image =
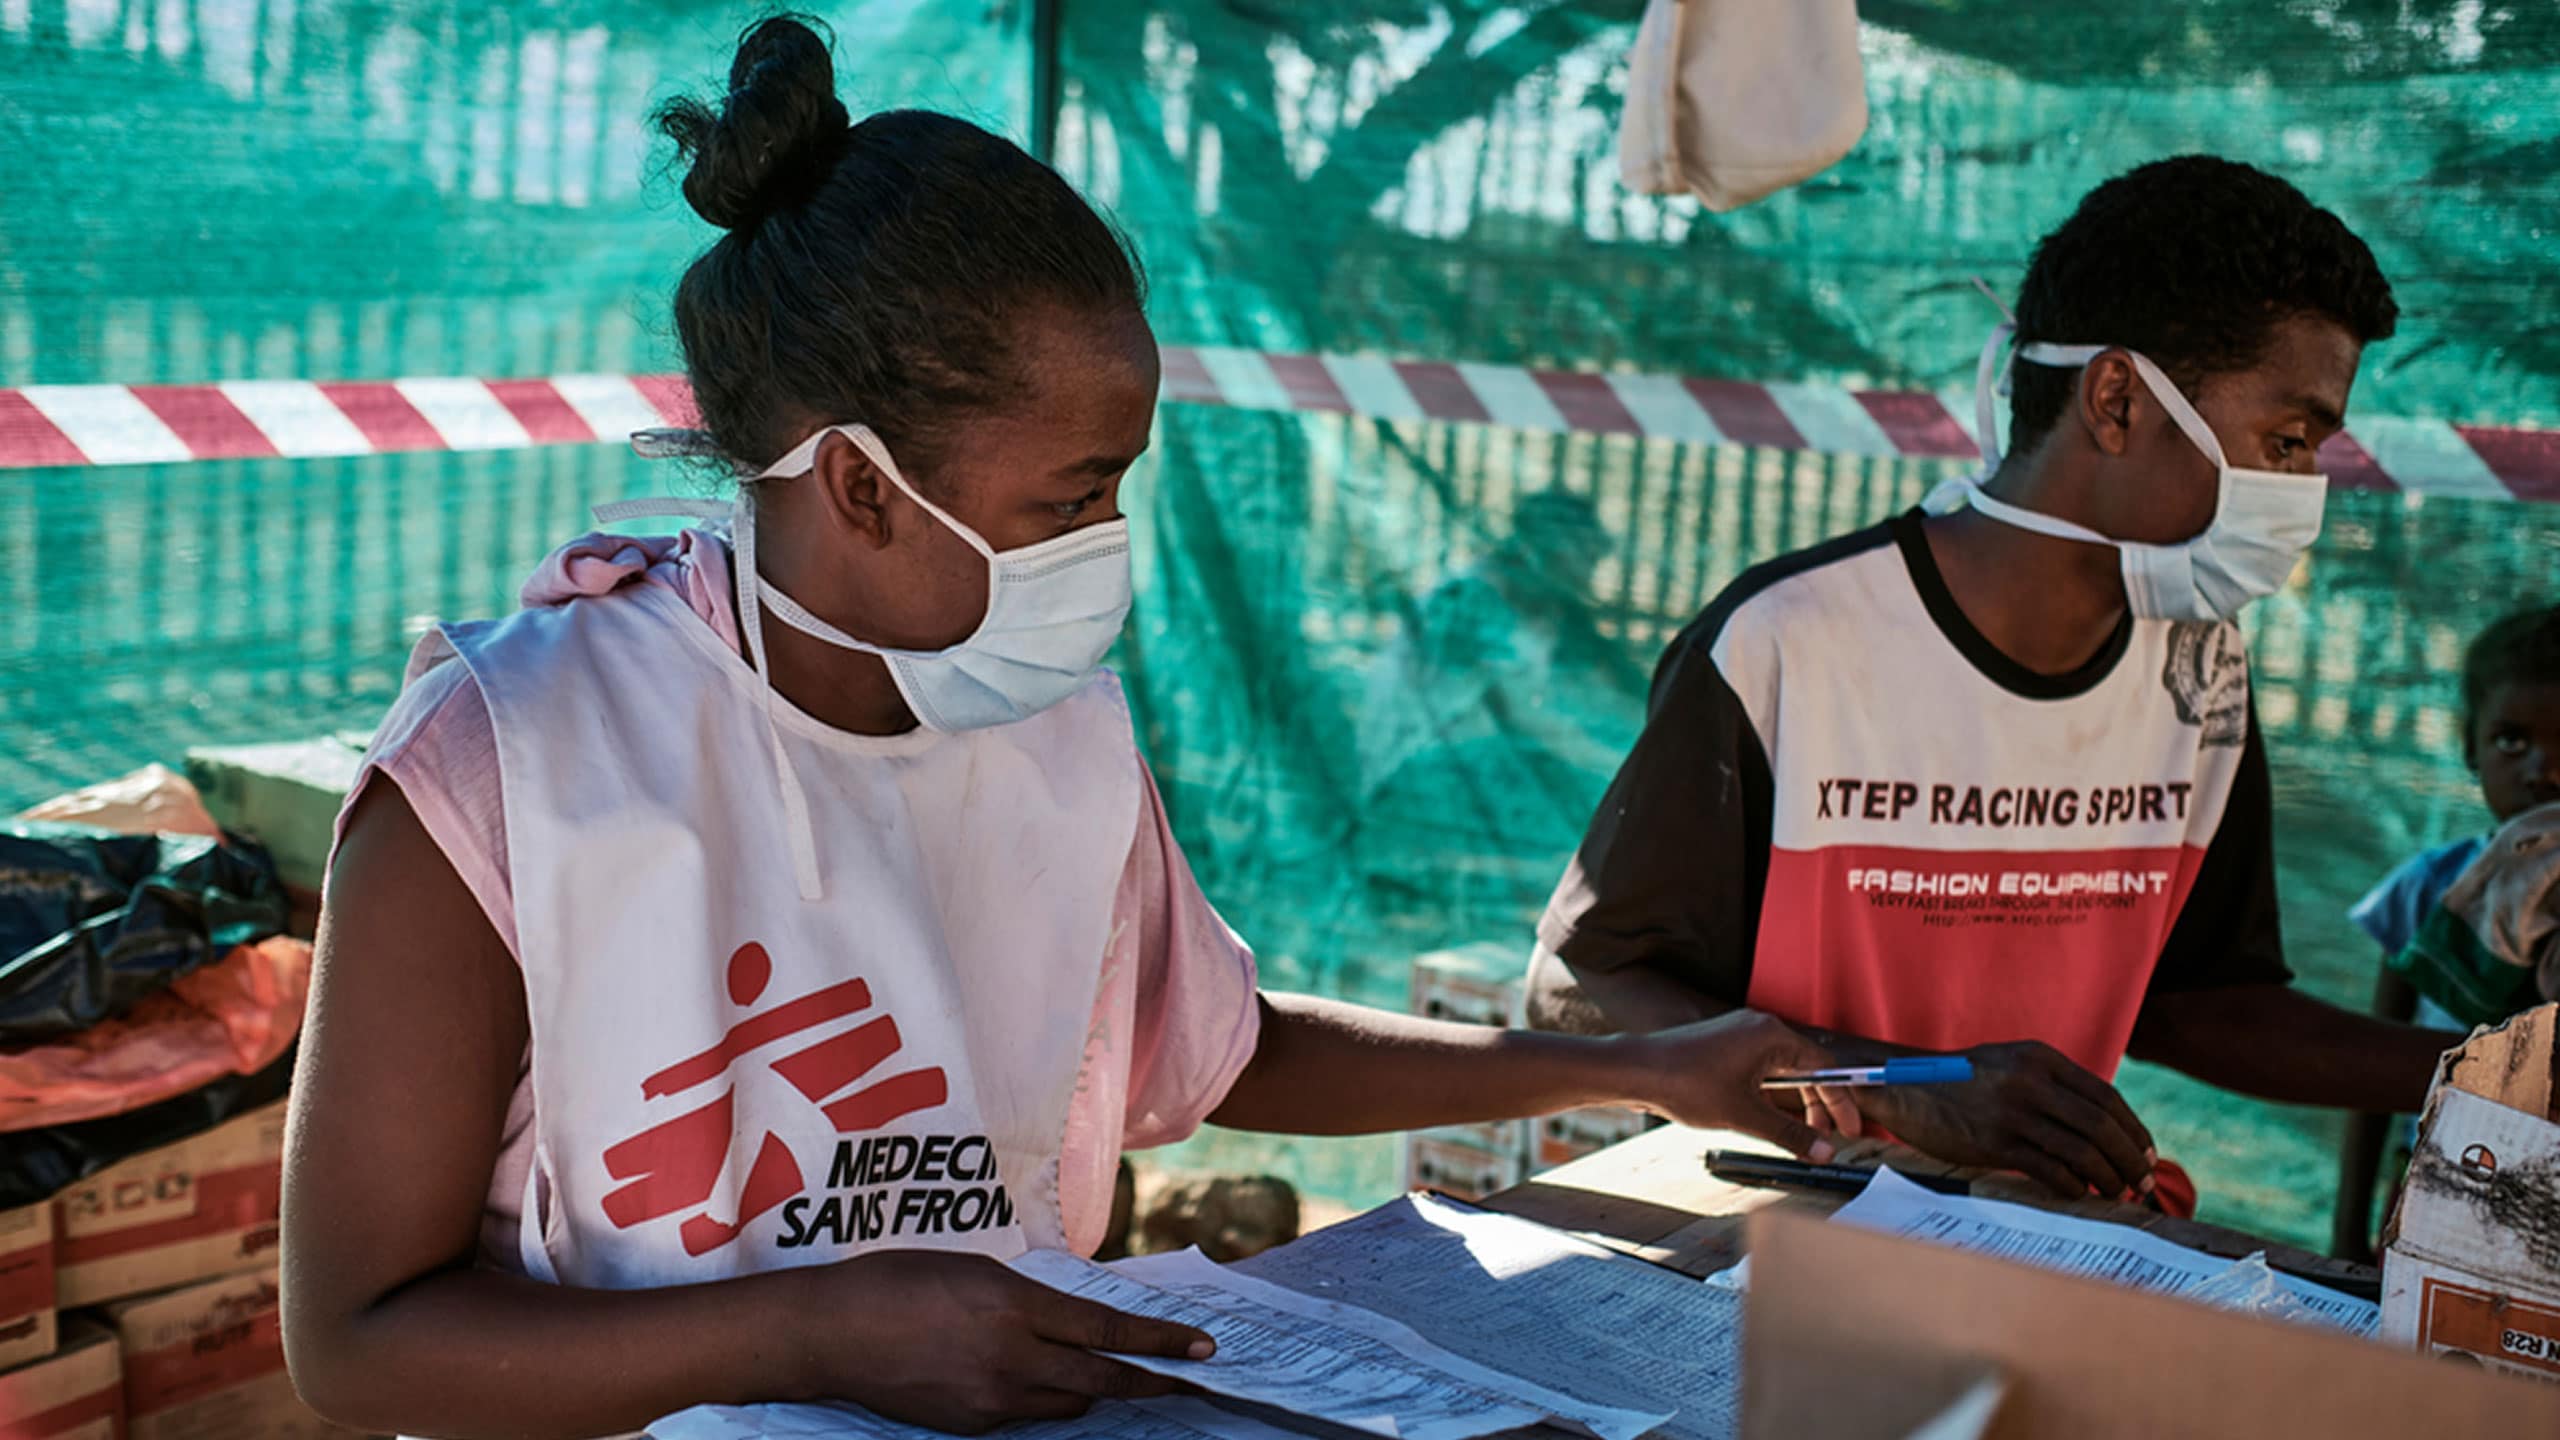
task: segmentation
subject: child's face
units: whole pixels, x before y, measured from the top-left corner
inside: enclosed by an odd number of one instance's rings
[[[2501,823],[2528,808],[2560,801],[2560,682],[2508,683],[2492,689],[2475,718],[2471,757],[2487,804]]]

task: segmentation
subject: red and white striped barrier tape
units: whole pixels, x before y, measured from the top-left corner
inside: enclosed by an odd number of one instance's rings
[[[1379,419],[1487,423],[1545,432],[1630,434],[1685,442],[1897,457],[1975,458],[1968,396],[1626,373],[1569,372],[1470,363],[1274,353],[1219,347],[1165,347],[1165,399],[1243,409],[1339,413]],[[520,380],[412,379],[383,382],[246,381],[174,386],[35,386],[0,390],[0,468],[121,465],[221,458],[340,456],[415,450],[495,450],[564,443],[621,442],[631,430],[691,423],[690,396],[680,376],[572,375]],[[2321,452],[2325,469],[2340,486],[2470,498],[2560,501],[2560,431],[2370,416],[2356,420]]]

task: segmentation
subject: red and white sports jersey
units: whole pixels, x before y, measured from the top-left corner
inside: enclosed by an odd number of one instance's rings
[[[2147,993],[2161,989],[2286,980],[2274,898],[2265,761],[2252,718],[2245,651],[2235,626],[2127,620],[2096,656],[2067,676],[2031,673],[1990,646],[1949,597],[1914,513],[1758,568],[1739,579],[1673,643],[1658,672],[1647,727],[1602,804],[1540,927],[1541,943],[1583,970],[1647,964],[1716,996],[1806,1024],[1934,1050],[2029,1038],[2045,1040],[2102,1077],[2115,1072]]]

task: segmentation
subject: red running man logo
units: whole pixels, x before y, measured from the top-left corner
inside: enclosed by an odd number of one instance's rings
[[[734,1131],[735,1087],[725,1084],[708,1102],[609,1147],[601,1157],[610,1177],[624,1183],[604,1196],[601,1207],[616,1229],[627,1229],[706,1204],[725,1169]],[[902,1042],[893,1018],[884,1015],[772,1059],[768,1066],[819,1108],[840,1135],[868,1131],[948,1101],[946,1074],[939,1066],[908,1070],[853,1088],[900,1050]],[[791,1000],[738,1021],[716,1045],[646,1077],[641,1088],[645,1100],[680,1094],[722,1081],[747,1053],[870,1007],[867,983],[857,977]],[[746,1225],[803,1191],[804,1177],[788,1146],[769,1129],[746,1178],[735,1220],[722,1221],[704,1209],[684,1219],[679,1232],[687,1255],[700,1256],[734,1241]],[[749,942],[732,955],[725,975],[731,1000],[742,1008],[760,1000],[772,977],[772,961],[762,945]]]

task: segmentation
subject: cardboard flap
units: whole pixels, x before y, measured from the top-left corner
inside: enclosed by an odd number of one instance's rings
[[[2417,1434],[2560,1435],[2560,1388],[2450,1365],[2338,1333],[2258,1318],[1882,1234],[1763,1210],[1749,1224],[1753,1274],[1745,1312],[1743,1436],[1750,1440],[1897,1440],[1948,1408],[1987,1372],[2005,1372],[2011,1391],[1983,1435],[2002,1440],[2143,1440],[2164,1435],[2255,1440],[2267,1435],[2316,1435],[2328,1440],[2373,1440]],[[1919,1405],[1895,1391],[1913,1385],[1928,1392]]]
[[[2446,1056],[2439,1069],[2438,1085],[2474,1095],[2545,1120],[2560,1124],[2560,1042],[2560,1003],[2522,1012],[2499,1025],[2480,1028]]]
[[[2005,1373],[1995,1372],[1985,1375],[1951,1406],[1910,1433],[1906,1440],[1986,1440],[2008,1399],[2009,1383]]]
[[[2560,1130],[2529,1114],[2464,1091],[2445,1090],[2432,1103],[2417,1152],[2412,1158],[2391,1241],[2394,1254],[2446,1263],[2532,1293],[2560,1296]]]

